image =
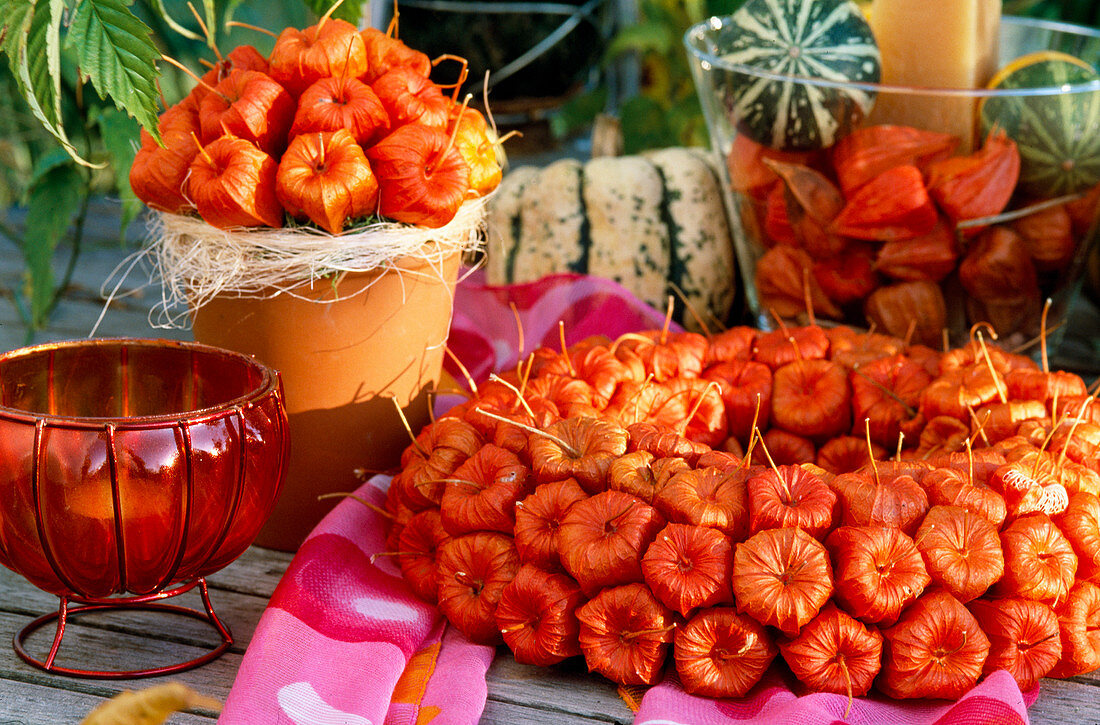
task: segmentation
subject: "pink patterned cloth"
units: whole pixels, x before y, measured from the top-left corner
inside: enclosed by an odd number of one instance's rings
[[[392,725],[476,723],[480,718],[487,698],[485,675],[496,651],[471,643],[446,624],[436,610],[413,596],[391,557],[371,557],[385,550],[385,523],[381,516],[351,498],[340,503],[316,528],[297,553],[258,624],[219,722],[231,725]],[[575,275],[559,275],[535,283],[505,287],[488,287],[476,273],[459,285],[449,346],[479,382],[492,371],[514,367],[521,353],[512,302],[522,322],[525,353],[541,345],[559,347],[559,320],[563,322],[567,346],[596,333],[613,338],[621,333],[661,327],[664,317],[613,283]],[[829,725],[840,722],[912,725],[1027,724],[1027,707],[1038,697],[1038,687],[1024,696],[1007,672],[994,673],[957,702],[897,702],[882,698],[855,698],[847,715],[848,698],[829,694],[801,694],[775,669],[741,700],[717,700],[686,695],[673,676],[644,693],[635,725],[725,725],[731,723],[791,723],[795,725]],[[378,475],[360,487],[357,495],[381,507],[389,479]]]

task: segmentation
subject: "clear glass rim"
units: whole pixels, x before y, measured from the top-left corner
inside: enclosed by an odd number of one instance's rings
[[[859,90],[874,94],[892,94],[916,96],[928,95],[967,98],[1051,96],[1066,93],[1100,92],[1100,79],[1082,83],[1019,89],[957,88],[894,85],[868,82],[838,81],[816,77],[777,73],[726,61],[702,48],[702,41],[708,32],[717,30],[728,24],[733,16],[714,16],[694,25],[686,31],[683,41],[690,54],[702,64],[763,79],[782,82],[796,82],[820,88]],[[1062,22],[1012,16],[1003,16],[1002,23],[1027,29],[1053,31],[1100,42],[1100,31],[1083,26]]]

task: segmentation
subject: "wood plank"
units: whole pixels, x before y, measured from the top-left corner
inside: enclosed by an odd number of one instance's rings
[[[495,701],[491,696],[487,702],[480,721],[481,725],[515,725],[519,723],[552,723],[556,725],[591,725],[595,723],[614,723],[631,722],[631,720],[624,721],[610,718],[581,716],[569,712],[558,710],[547,711],[537,706],[525,706],[521,704]]]
[[[107,698],[76,692],[69,692],[53,687],[20,682],[7,681],[0,684],[0,725],[53,725],[77,723]],[[209,710],[174,714],[168,721],[172,725],[209,725],[217,719]]]
[[[1043,679],[1039,697],[1029,710],[1029,717],[1032,723],[1039,725],[1044,724],[1055,725],[1068,723],[1091,724],[1100,722],[1100,687],[1094,683],[1081,681],[1077,678],[1067,680]]]
[[[602,722],[633,723],[633,714],[618,695],[616,686],[600,676],[588,673],[581,659],[577,658],[548,669],[518,664],[505,648],[498,652],[487,675],[490,698],[497,703],[526,706],[551,713],[568,713]]]

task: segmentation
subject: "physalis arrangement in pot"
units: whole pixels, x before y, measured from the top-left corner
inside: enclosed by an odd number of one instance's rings
[[[197,79],[193,91],[159,117],[160,144],[145,131],[129,177],[136,195],[152,209],[152,238],[147,250],[164,290],[163,310],[170,323],[188,318],[199,341],[252,354],[283,373],[293,445],[286,487],[258,543],[284,549],[294,549],[335,502],[318,500],[318,495],[356,487],[355,469],[385,470],[395,465],[406,442],[401,413],[416,427],[428,422],[428,393],[438,383],[460,257],[480,244],[484,200],[500,183],[499,142],[483,115],[429,77],[436,63],[465,63],[453,55],[433,60],[397,39],[395,23],[386,33],[325,16],[310,28],[282,30],[268,58],[247,44],[234,48]]]

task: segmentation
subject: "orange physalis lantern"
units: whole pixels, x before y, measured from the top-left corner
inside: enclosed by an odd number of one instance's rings
[[[271,76],[296,97],[317,80],[327,77],[360,77],[366,70],[366,47],[355,26],[340,19],[324,18],[316,24],[302,30],[287,27],[277,37],[269,59]]]
[[[349,221],[366,217],[374,213],[378,197],[378,182],[360,146],[346,129],[341,128],[335,131],[307,133],[296,136],[279,162],[276,191],[280,202],[291,215],[299,219],[308,219],[332,234],[340,234]]]
[[[576,579],[586,593],[591,594],[604,587],[631,582],[642,582],[641,555],[666,523],[656,509],[631,495],[617,491],[606,491],[573,504],[562,520],[559,530],[559,542],[561,559],[566,571]]]
[[[674,614],[658,601],[644,584],[633,583],[603,590],[576,611],[580,624],[579,640],[589,671],[596,671],[621,685],[653,685],[661,676],[668,646],[673,641]]]
[[[594,418],[577,417],[564,419],[547,427],[546,432],[550,436],[532,435],[530,439],[529,452],[536,477],[540,481],[559,480],[573,476],[588,493],[596,493],[606,489],[608,472],[613,461],[627,451],[628,433],[624,428],[610,421]]]
[[[304,133],[346,129],[351,133],[357,143],[367,148],[390,132],[390,121],[385,109],[372,89],[367,85],[354,78],[340,77],[327,77],[316,81],[301,94],[290,132],[291,137]]]
[[[397,542],[399,564],[403,575],[417,596],[426,601],[433,603],[437,602],[438,579],[437,560],[439,547],[450,539],[442,524],[440,512],[435,509],[428,509],[412,516],[403,527]]]
[[[761,623],[776,627],[789,636],[797,635],[802,626],[812,619],[833,593],[833,577],[828,555],[823,545],[800,528],[779,528],[762,531],[736,546],[732,584],[738,611],[748,614]]]
[[[580,628],[575,610],[585,601],[578,585],[568,576],[543,570],[532,564],[525,564],[519,568],[515,577],[504,589],[495,613],[496,621],[505,642],[512,651],[517,662],[539,666],[549,666],[581,653],[578,638]]]
[[[777,369],[774,374],[772,393],[772,418],[774,425],[793,433],[815,439],[829,438],[843,433],[851,429],[851,410],[850,389],[847,382],[847,371],[837,363],[825,360],[796,360]]]
[[[894,624],[903,610],[920,596],[931,581],[920,554],[912,540],[898,529],[878,526],[855,527],[843,525],[828,536],[826,543],[835,565],[836,599],[849,614],[867,623],[888,626]]]
[[[1077,566],[1077,557],[1070,543],[1048,517],[1042,514],[1034,514],[1017,519],[1000,533],[1005,561],[1005,573],[998,585],[998,593],[1007,596],[1015,596],[1058,604],[1064,602],[1074,582]]]
[[[203,143],[209,143],[224,135],[232,135],[250,141],[267,153],[278,158],[287,146],[287,136],[295,115],[295,101],[285,89],[266,74],[251,70],[234,70],[202,99],[199,109]]]
[[[190,166],[189,190],[200,216],[210,225],[224,229],[259,226],[282,227],[284,220],[284,210],[276,196],[276,176],[278,165],[275,159],[245,139],[225,135],[200,149]]]
[[[513,452],[491,444],[487,444],[458,467],[446,482],[441,507],[444,527],[453,537],[475,531],[498,531],[513,536],[515,528],[515,506],[518,500],[527,495],[531,479],[529,470]]]
[[[1089,582],[1076,582],[1064,603],[1057,608],[1061,641],[1061,658],[1050,674],[1054,677],[1063,678],[1088,673],[1100,667],[1100,587]]]
[[[707,467],[691,470],[683,470],[673,475],[654,497],[653,505],[670,521],[701,526],[713,527],[720,530],[735,542],[742,541],[748,534],[748,508],[746,482],[747,469],[742,468],[725,471],[717,467]]]
[[[779,641],[779,649],[795,676],[814,691],[860,696],[867,693],[880,669],[883,638],[877,629],[863,624],[829,603],[804,627],[795,639]]]
[[[1028,691],[1050,672],[1059,660],[1061,649],[1058,618],[1050,607],[1037,601],[1017,598],[981,599],[971,602],[968,607],[991,642],[990,652],[984,666],[985,675],[999,669],[1007,670],[1014,678],[1022,691]]]
[[[469,171],[465,162],[443,131],[418,123],[409,123],[399,127],[365,152],[380,183],[379,210],[382,216],[401,222],[433,228],[442,227],[452,220],[465,199],[469,188]]]
[[[523,563],[532,563],[548,570],[561,569],[560,554],[560,524],[573,504],[588,497],[575,480],[571,479],[540,484],[531,495],[515,504],[515,542],[520,559]]]
[[[644,578],[654,595],[669,608],[686,616],[694,609],[732,601],[730,586],[733,556],[732,546],[728,538],[715,528],[673,523],[665,527],[648,547],[641,563]]]
[[[497,645],[503,641],[495,620],[495,612],[505,586],[514,578],[520,566],[517,554],[511,537],[496,532],[477,532],[448,540],[439,548],[437,565],[439,578],[438,601],[440,610],[454,626],[473,642],[486,645]]]
[[[799,466],[793,465],[781,465],[773,469],[769,468],[749,478],[748,485],[749,521],[752,532],[781,527],[799,527],[816,538],[823,538],[834,525],[836,511],[837,497],[821,477]]]
[[[701,611],[676,631],[674,649],[675,667],[686,692],[705,697],[731,698],[743,696],[759,681],[777,654],[777,649],[766,629],[751,617],[739,614],[732,607],[711,607]]]
[[[963,604],[984,594],[1005,572],[1005,560],[996,528],[984,518],[958,507],[946,506],[934,506],[929,511],[914,538],[933,582],[942,586]]]
[[[882,670],[876,685],[882,692],[895,699],[924,698],[958,699],[973,687],[982,673],[984,663],[990,648],[990,642],[971,613],[958,600],[942,589],[935,589],[926,593],[903,612],[897,624],[883,631],[885,645]]]

